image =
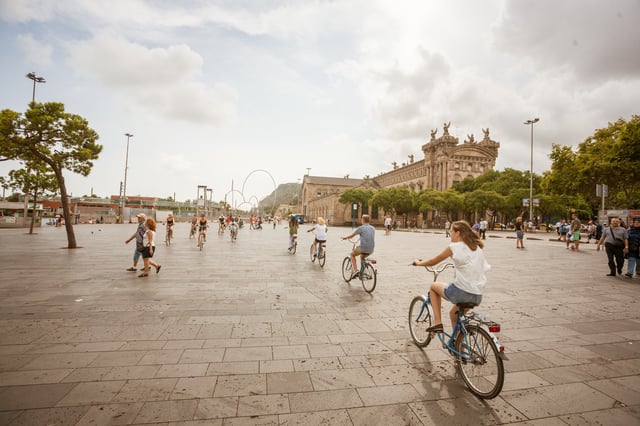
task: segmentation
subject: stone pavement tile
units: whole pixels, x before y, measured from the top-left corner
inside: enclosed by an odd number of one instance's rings
[[[289,393],[310,391],[314,390],[308,372],[286,372],[282,373],[270,373],[266,374],[267,382],[267,394],[284,394]]]
[[[104,375],[103,380],[120,380],[143,379],[148,379],[156,377],[157,373],[160,369],[160,365],[148,365],[146,366],[133,366],[113,367],[108,373]]]
[[[193,324],[191,325],[172,325],[168,326],[160,336],[159,339],[169,340],[180,339],[195,339],[203,325]]]
[[[0,387],[0,410],[15,410],[35,408],[43,408],[54,407],[76,384],[42,384],[40,385],[12,386],[6,387]]]
[[[122,340],[126,341],[133,340],[144,340],[146,341],[159,339],[162,334],[167,326],[163,325],[140,324],[135,327],[126,327],[120,334],[116,336],[118,340]]]
[[[228,419],[224,419],[223,424],[225,426],[279,426],[279,415],[264,415],[260,416],[238,417]]]
[[[272,336],[295,337],[303,337],[307,336],[306,331],[302,322],[300,321],[290,321],[286,320],[279,323],[275,322],[271,324],[272,332]]]
[[[640,342],[638,342],[634,345],[629,342],[619,342],[621,343],[616,343],[593,345],[587,347],[590,351],[594,352],[610,360],[619,360],[639,358],[640,356]]]
[[[414,426],[422,425],[421,421],[407,404],[397,404],[395,405],[388,405],[371,407],[349,408],[348,412],[354,426],[367,426],[375,424],[386,425],[397,425]]]
[[[203,348],[205,341],[204,339],[199,339],[195,340],[171,340],[167,341],[162,348],[163,350],[182,349],[199,349]]]
[[[289,400],[286,395],[278,394],[271,395],[252,395],[239,397],[237,416],[259,416],[290,413]]]
[[[3,425],[8,425],[16,418],[21,415],[24,411],[20,411],[16,410],[18,411],[0,411],[0,424]]]
[[[587,344],[603,344],[619,342],[629,340],[621,335],[613,333],[598,333],[594,334],[590,333],[591,334],[584,334],[579,337]]]
[[[278,416],[279,425],[286,426],[318,426],[322,425],[341,426],[351,426],[353,425],[346,410],[328,410],[326,411],[322,411],[288,414],[282,414]]]
[[[336,344],[348,343],[365,342],[371,342],[377,340],[369,334],[365,333],[358,333],[356,334],[332,334],[328,335],[329,339],[330,339],[331,343]]]
[[[294,366],[292,360],[285,359],[283,360],[265,360],[259,361],[259,373],[273,373],[294,372]]]
[[[605,410],[593,411],[565,416],[561,416],[560,419],[570,426],[597,425],[618,426],[636,425],[640,424],[640,407],[636,406],[630,407],[614,408]]]
[[[144,423],[167,422],[185,421],[193,419],[198,402],[196,399],[191,400],[180,400],[145,402],[135,418],[134,423]]]
[[[318,320],[319,321],[303,320],[303,325],[308,336],[314,336],[333,335],[342,334],[341,328],[337,325],[335,321],[326,320],[322,321]]]
[[[96,404],[105,404],[111,402],[114,397],[124,385],[126,381],[103,381],[101,382],[86,382],[77,384],[66,396],[55,405],[60,406],[89,405]]]
[[[309,344],[307,346],[311,357],[315,358],[324,357],[338,356],[342,356],[346,355],[344,351],[340,345],[334,344]]]
[[[269,323],[242,323],[238,324],[234,324],[230,338],[260,338],[271,337],[271,327]]]
[[[217,379],[216,375],[207,377],[184,377],[179,379],[169,399],[181,399],[204,398],[212,398]]]
[[[182,355],[178,362],[182,364],[187,363],[208,363],[219,362],[223,360],[225,349],[213,348],[208,349],[188,349],[184,350]]]
[[[554,350],[542,350],[533,352],[537,356],[550,362],[555,366],[563,366],[580,364],[582,362],[563,354],[558,351]]]
[[[75,369],[67,376],[60,382],[65,383],[72,383],[81,382],[98,381],[103,380],[106,375],[112,370],[112,367],[98,367],[96,368],[83,368]]]
[[[11,422],[11,426],[53,425],[75,425],[85,414],[89,408],[85,407],[62,407],[60,408],[49,408],[28,410],[24,411]],[[9,424],[7,423],[0,423],[1,424]]]
[[[177,363],[184,351],[180,349],[170,350],[148,351],[137,364],[142,365],[147,365],[168,364]]]
[[[606,409],[612,407],[615,401],[602,393],[582,383],[572,383],[515,391],[501,392],[501,398],[530,419],[564,415],[569,414],[601,409]]]
[[[96,359],[99,355],[98,353],[64,353],[62,354],[46,354],[40,355],[21,368],[22,370],[41,369],[61,369],[86,367]]]
[[[120,342],[114,341],[110,342],[106,342],[91,342],[79,343],[72,348],[69,352],[94,352],[115,351],[119,350],[124,346],[125,342]]]
[[[190,377],[205,376],[209,365],[208,363],[199,363],[197,364],[174,364],[162,365],[159,369],[155,375],[156,378],[177,377]]]
[[[402,384],[398,385],[380,386],[365,388],[358,388],[357,391],[365,406],[370,406],[390,404],[397,404],[422,400],[421,396],[411,384]]]
[[[346,320],[336,320],[337,325],[344,334],[356,334],[363,333],[366,331],[358,325],[355,321],[344,319]]]
[[[118,350],[123,351],[138,351],[159,350],[163,349],[166,343],[166,340],[141,340],[137,341],[128,341]]]
[[[146,351],[119,351],[115,352],[105,352],[94,354],[86,354],[94,357],[92,362],[88,365],[91,367],[99,367],[132,366],[137,365],[142,358],[146,353]]]
[[[397,385],[401,384],[418,383],[423,380],[424,373],[418,366],[406,364],[399,365],[372,367],[365,368],[377,386]]]
[[[413,342],[409,340],[405,337],[399,339],[383,339],[382,343],[391,350],[395,352],[398,352],[403,354],[407,352],[416,352],[421,351],[421,348],[418,348]]]
[[[74,336],[72,341],[77,342],[101,342],[117,340],[124,340],[119,338],[119,337],[127,328],[118,326],[117,327],[109,326],[93,326],[89,327],[80,327],[78,333]]]
[[[363,387],[376,386],[370,375],[364,368],[354,368],[350,369],[328,370],[317,370],[309,372],[315,390],[330,390]]]
[[[454,398],[459,397],[468,391],[462,380],[433,380],[433,378],[424,375],[421,382],[411,384],[420,395],[422,400],[433,400]]]
[[[77,426],[114,425],[131,425],[143,405],[142,401],[137,403],[121,404],[93,405],[88,410],[76,425]]]
[[[368,358],[364,355],[358,355],[354,356],[342,356],[338,357],[340,364],[340,368],[350,368],[367,367],[371,366]]]
[[[373,319],[356,319],[351,321],[359,328],[358,332],[373,333],[392,331],[382,319],[375,318]]]
[[[238,397],[224,397],[220,398],[213,398],[199,399],[197,408],[193,419],[210,419],[234,417],[237,415]]]
[[[637,359],[623,360],[613,361],[611,364],[613,369],[617,371],[624,372],[624,375],[636,375],[640,374],[640,358],[635,358]]]
[[[334,357],[327,357],[325,358],[318,358],[296,359],[292,360],[295,371],[306,371],[328,369],[338,369],[343,367],[338,358]]]
[[[565,337],[578,335],[578,332],[565,326],[539,326],[541,327],[515,328],[502,328],[501,335],[511,340],[517,341],[522,340],[532,340],[543,339],[551,337]]]
[[[598,358],[601,358],[600,355],[588,349],[588,346],[563,346],[558,347],[554,349],[555,351],[580,362],[581,363],[590,362]]]
[[[330,340],[328,336],[288,336],[289,344],[294,345],[299,345],[320,344],[331,344]]]
[[[376,342],[364,342],[346,343],[342,343],[341,345],[346,354],[350,356],[389,353],[392,351],[383,344],[379,342],[375,341]]]
[[[309,358],[310,356],[309,351],[307,345],[289,345],[287,346],[276,346],[272,348],[273,358],[274,360],[281,359],[292,359]]]
[[[551,383],[543,379],[533,372],[525,371],[521,371],[523,372],[506,373],[502,390],[504,391],[524,389],[551,385]]]
[[[368,355],[366,357],[369,362],[370,366],[379,366],[402,365],[407,364],[407,360],[399,355],[394,353],[386,353],[382,354],[378,354]]]
[[[7,386],[28,385],[50,383],[59,383],[73,371],[73,369],[50,369],[46,370],[32,370],[22,371],[0,372],[0,383],[3,386]]]
[[[241,345],[242,339],[207,339],[202,347],[203,349],[212,348],[240,347]]]
[[[282,336],[273,336],[275,337],[243,338],[241,340],[241,345],[239,345],[243,347],[262,346],[280,346],[289,345],[289,338]]]
[[[610,379],[606,379],[586,382],[586,384],[594,388],[608,396],[628,406],[636,406],[640,405],[640,380],[634,376],[627,376]]]
[[[581,365],[576,365],[559,367],[555,367],[531,371],[531,374],[533,374],[549,384],[563,384],[581,382],[583,382],[597,378],[591,374],[591,364],[585,364]],[[502,390],[512,390],[517,388],[507,389],[507,381],[505,377],[505,388]],[[506,377],[514,375],[519,373],[507,373]]]
[[[289,400],[290,408],[292,413],[307,412],[313,412],[338,409],[343,408],[360,407],[364,405],[363,402],[355,389],[345,389],[343,390],[337,390],[319,391],[299,393],[293,393],[289,394]]]
[[[242,347],[238,348],[227,348],[224,352],[224,362],[245,361],[252,361],[269,360],[273,359],[273,351],[271,347]],[[222,361],[222,358],[214,361]]]
[[[114,397],[113,402],[118,403],[161,400],[167,400],[175,387],[178,379],[174,378],[168,378],[166,379],[152,379],[130,380],[122,387],[118,394]]]
[[[33,354],[34,346],[36,345],[22,344],[4,344],[0,338],[0,352],[0,356],[13,355],[17,355],[26,353],[28,351]]]
[[[521,352],[517,353],[507,353],[509,361],[504,363],[506,373],[507,372],[513,372],[531,370],[535,370],[545,368],[556,367],[553,363],[539,356],[534,352]]]
[[[468,393],[463,397],[452,399],[442,399],[438,401],[414,402],[408,404],[425,426],[465,426],[490,425],[524,421],[528,419],[524,415],[516,410],[499,397],[492,400],[481,400]]]
[[[266,374],[251,374],[247,375],[240,375],[218,376],[216,387],[214,393],[213,397],[243,396],[246,395],[262,395],[267,393],[266,386]]]
[[[59,344],[43,344],[23,345],[20,346],[28,347],[28,354],[44,354],[57,353],[78,352],[82,352],[77,350],[79,344],[71,343],[63,343]]]
[[[199,331],[194,338],[197,339],[230,339],[232,334],[233,326],[232,324],[205,324],[201,326]]]
[[[245,374],[255,374],[261,372],[259,367],[260,365],[258,361],[243,361],[239,362],[228,362],[210,363],[206,373],[207,376],[218,375]]]

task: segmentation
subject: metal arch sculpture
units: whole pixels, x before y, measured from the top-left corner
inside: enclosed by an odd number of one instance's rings
[[[255,169],[248,174],[243,183],[242,186],[241,192],[244,194],[245,185],[248,179],[253,173],[258,172],[263,172],[267,174],[271,179],[274,186],[274,199],[273,204],[275,207],[277,200],[277,186],[275,180],[271,174],[267,170],[261,169]],[[244,197],[243,195],[243,199],[244,201]]]

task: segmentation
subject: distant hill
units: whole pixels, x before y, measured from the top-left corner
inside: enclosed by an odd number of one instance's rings
[[[297,183],[287,183],[281,184],[274,191],[259,202],[259,209],[269,208],[274,205],[274,200],[278,205],[283,204],[298,204],[301,188],[301,184]]]

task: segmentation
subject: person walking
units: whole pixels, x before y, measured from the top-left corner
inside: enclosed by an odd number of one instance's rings
[[[632,225],[627,232],[628,246],[625,250],[628,259],[627,266],[627,271],[625,275],[628,278],[632,278],[635,270],[636,276],[640,276],[640,216],[633,218]]]
[[[487,239],[486,238],[486,232],[488,228],[488,222],[485,218],[481,218],[479,225],[480,229],[480,235],[483,240]]]
[[[450,228],[451,224],[449,220],[447,219],[444,226],[445,226],[445,238],[449,238],[450,236]]]
[[[392,220],[390,216],[388,215],[386,215],[384,220],[385,234],[386,235],[390,235],[391,231],[392,224]]]
[[[298,220],[293,214],[289,216],[288,226],[289,228],[289,244],[288,248],[289,252],[293,248],[294,242],[297,237],[298,230],[299,224]]]
[[[525,231],[525,225],[524,225],[522,217],[521,216],[516,218],[515,228],[516,232],[516,248],[524,248],[523,242]]]
[[[135,250],[133,256],[133,263],[132,267],[127,268],[126,271],[133,272],[137,272],[137,265],[139,260],[142,255],[143,245],[143,241],[144,235],[146,231],[146,226],[145,222],[146,218],[145,214],[141,213],[136,216],[138,221],[138,226],[136,230],[124,243],[127,244],[134,239],[136,240],[136,245]]]
[[[628,244],[627,231],[620,226],[620,218],[611,218],[611,225],[603,231],[603,235],[597,243],[596,250],[599,251],[602,244],[604,243],[605,249],[608,259],[608,265],[610,269],[610,273],[606,276],[615,276],[616,272],[621,275],[624,263],[624,256],[625,248],[626,246],[628,251]]]
[[[375,228],[370,225],[370,216],[367,214],[363,214],[361,218],[362,225],[357,228],[349,235],[342,237],[342,240],[352,238],[358,234],[360,237],[360,245],[354,248],[350,255],[353,269],[352,274],[353,279],[359,272],[361,267],[357,267],[356,259],[357,255],[361,257],[361,262],[373,252],[375,248]]]
[[[144,235],[143,242],[144,250],[143,248],[142,255],[144,263],[144,268],[142,273],[137,277],[147,277],[151,266],[154,266],[156,270],[156,273],[159,273],[161,266],[151,259],[155,253],[156,247],[155,243],[156,225],[156,221],[152,218],[148,218],[146,221],[146,231]]]
[[[573,245],[572,250],[578,251],[579,249],[580,238],[581,222],[578,218],[577,214],[573,212],[572,216],[572,220],[570,230],[572,237]]]

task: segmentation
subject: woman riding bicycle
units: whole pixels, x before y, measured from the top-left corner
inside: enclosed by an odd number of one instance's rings
[[[318,216],[317,223],[306,232],[315,232],[315,237],[313,245],[314,245],[314,252],[317,253],[318,251],[318,243],[326,243],[326,238],[327,228],[324,218]]]
[[[204,213],[201,213],[200,217],[197,222],[198,229],[200,233],[203,233],[204,239],[205,243],[206,241],[206,236],[208,224],[208,219],[206,218]]]
[[[289,221],[288,225],[289,229],[289,245],[288,249],[290,252],[294,244],[295,239],[297,238],[297,234],[299,225],[298,219],[293,214],[289,216]]]
[[[174,217],[173,217],[172,213],[169,213],[166,220],[166,225],[165,223],[167,233],[172,232],[173,232],[173,228],[175,223]]]
[[[433,266],[450,257],[452,258],[455,268],[455,274],[453,283],[433,282],[429,289],[434,315],[434,324],[427,331],[437,333],[443,333],[443,328],[441,314],[441,298],[447,300],[454,304],[450,312],[450,319],[453,327],[457,319],[458,303],[471,303],[478,306],[482,299],[483,290],[486,284],[486,272],[491,268],[485,259],[483,251],[483,244],[480,238],[466,221],[455,221],[451,226],[451,243],[440,253],[431,259],[425,260],[415,259],[412,264],[416,266]]]

